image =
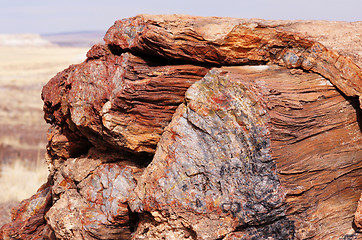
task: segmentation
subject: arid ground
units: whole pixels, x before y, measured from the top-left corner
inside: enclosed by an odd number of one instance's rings
[[[46,134],[48,126],[43,119],[41,92],[43,85],[58,72],[62,70],[71,64],[77,63],[83,61],[88,48],[43,47],[16,47],[0,46],[0,165],[0,226],[10,220],[10,209],[19,201],[29,197],[34,194],[39,186],[46,181],[48,173],[44,158],[46,143]]]

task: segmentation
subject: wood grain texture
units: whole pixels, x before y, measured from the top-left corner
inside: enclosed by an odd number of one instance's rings
[[[226,234],[225,239],[246,239],[256,237],[264,240],[270,237],[286,239],[336,239],[358,236],[354,227],[354,215],[362,187],[362,148],[361,113],[357,99],[345,97],[326,79],[315,73],[291,70],[275,65],[225,67],[213,69],[200,81],[190,87],[185,96],[185,103],[180,106],[163,134],[152,162],[144,171],[135,190],[136,199],[130,201],[131,210],[138,212],[149,211],[154,218],[161,218],[175,229],[182,232],[182,224],[178,221],[190,223],[194,232],[199,239],[217,239]],[[146,236],[152,236],[156,231],[166,235],[173,233],[165,228],[161,232],[159,224],[153,224]],[[216,224],[214,214],[218,215],[224,224],[213,231]],[[150,225],[150,220],[140,223],[140,230]],[[167,214],[178,220],[170,221]],[[187,234],[187,229],[183,229],[183,236]]]
[[[104,39],[107,44],[115,46],[123,50],[138,52],[165,57],[169,59],[181,59],[196,62],[204,62],[223,65],[236,65],[257,62],[273,62],[291,68],[301,68],[321,74],[328,79],[340,90],[348,96],[358,96],[362,106],[362,73],[360,68],[349,58],[343,56],[332,50],[328,49],[321,44],[305,37],[295,32],[291,32],[271,24],[266,21],[256,21],[243,19],[195,17],[182,15],[139,15],[135,17],[117,21],[108,31]]]
[[[295,222],[297,239],[311,238],[316,239],[335,239],[354,232],[353,227],[353,218],[362,187],[362,137],[361,122],[362,114],[355,99],[345,97],[323,77],[310,73],[302,72],[291,74],[288,70],[273,66],[265,66],[265,70],[259,71],[257,67],[226,67],[222,68],[228,75],[232,81],[241,81],[250,89],[255,89],[260,95],[270,118],[269,124],[272,156],[277,166],[279,179],[286,190],[287,216]]]
[[[42,97],[45,103],[44,108],[46,122],[61,126],[63,137],[72,140],[74,144],[79,143],[78,148],[89,148],[89,144],[82,144],[83,142],[67,136],[72,135],[78,135],[80,139],[84,137],[93,145],[100,147],[125,150],[136,152],[154,153],[156,145],[164,128],[169,122],[177,106],[183,101],[184,93],[191,84],[200,79],[207,73],[208,67],[199,66],[188,64],[170,64],[166,61],[138,57],[130,53],[115,54],[105,45],[96,45],[87,53],[88,59],[84,62],[76,66],[72,66],[56,76],[44,87]],[[68,154],[54,149],[50,152],[60,152],[61,156],[76,156],[76,152]],[[50,148],[58,143],[53,143],[57,138],[50,138]],[[50,135],[57,135],[54,127]]]
[[[362,189],[362,113],[358,99],[362,96],[362,70],[350,59],[315,41],[316,37],[305,37],[294,31],[290,24],[272,21],[174,15],[138,16],[117,21],[105,35],[105,44],[94,45],[87,54],[87,60],[80,64],[71,66],[50,80],[43,90],[45,120],[52,125],[49,132],[48,161],[51,171],[46,198],[36,195],[22,203],[17,219],[3,227],[0,232],[2,238],[20,238],[15,231],[22,228],[35,229],[34,235],[26,233],[25,237],[43,236],[48,238],[73,239],[161,239],[170,238],[182,240],[217,239],[361,239],[361,208],[358,204]],[[27,207],[35,199],[44,204],[37,205],[41,212],[33,212]]]

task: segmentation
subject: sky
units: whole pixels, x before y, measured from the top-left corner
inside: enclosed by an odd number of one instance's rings
[[[362,0],[241,0],[126,0],[24,0],[0,0],[0,34],[38,33],[43,34],[84,31],[105,31],[113,24],[115,20],[134,16],[141,13],[154,14],[172,14],[176,13],[203,16],[213,16],[247,18],[256,18],[288,20],[320,20],[343,21],[362,21]]]

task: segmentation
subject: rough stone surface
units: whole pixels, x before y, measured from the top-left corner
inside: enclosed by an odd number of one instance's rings
[[[360,232],[362,229],[362,195],[361,193],[361,197],[358,203],[357,209],[355,215],[354,222],[356,226],[359,230]]]
[[[229,234],[222,240],[247,240],[251,239],[255,240],[260,239],[295,239],[295,227],[293,222],[285,218],[281,218],[283,219],[278,220],[267,225],[255,226],[248,227],[247,229],[240,231],[236,231]]]
[[[23,201],[16,207],[12,209],[12,222],[4,225],[0,230],[0,236],[3,239],[47,239],[46,237],[48,233],[47,223],[45,219],[44,220],[44,215],[51,206],[51,188],[49,184],[45,184],[39,188],[38,192],[28,199]]]
[[[347,100],[327,80],[317,74],[292,71],[271,65],[264,66],[222,67],[219,75],[227,76],[231,81],[240,82],[258,98],[258,103],[262,105],[270,119],[266,123],[270,132],[270,150],[273,160],[277,166],[278,176],[286,192],[285,200],[287,204],[286,215],[295,225],[295,238],[300,239],[310,238],[319,239],[338,238],[355,232],[352,225],[354,213],[360,192],[361,182],[362,136],[360,121],[362,115],[356,99]],[[246,112],[245,108],[241,108]]]
[[[312,21],[271,21],[270,24],[272,24],[279,28],[289,31],[302,34],[309,39],[315,41],[322,43],[326,47],[331,50],[337,51],[339,53],[344,56],[349,57],[362,69],[362,21],[354,22],[325,21]]]
[[[318,22],[315,30],[309,22],[251,20],[245,19],[193,17],[180,15],[160,16],[139,15],[135,17],[117,21],[107,32],[104,45],[94,45],[87,54],[87,60],[80,64],[71,66],[51,79],[43,89],[45,120],[51,125],[48,133],[47,162],[50,170],[49,181],[31,198],[23,201],[13,212],[13,221],[0,229],[0,239],[228,239],[361,239],[361,208],[358,204],[362,187],[362,114],[358,99],[362,95],[361,50],[358,24]],[[345,27],[342,32],[355,31],[355,37],[332,31],[332,25]]]
[[[173,59],[183,59],[191,61],[212,63],[224,65],[235,65],[253,62],[271,62],[278,63],[289,68],[300,68],[319,73],[327,78],[347,96],[359,96],[362,106],[362,75],[361,70],[352,60],[326,48],[322,44],[306,38],[301,35],[287,31],[282,28],[277,28],[266,21],[255,21],[242,19],[195,17],[172,15],[164,17],[149,15],[139,15],[134,18],[119,20],[109,29],[104,39],[107,44],[113,45],[125,50],[147,53]]]
[[[87,53],[88,59],[76,67],[72,66],[52,79],[44,88],[42,96],[45,103],[44,108],[46,121],[61,127],[61,133],[65,136],[50,139],[50,148],[56,155],[67,158],[76,156],[78,152],[73,151],[85,148],[90,145],[81,141],[84,136],[92,144],[100,148],[126,149],[130,151],[139,152],[153,153],[163,129],[169,122],[176,107],[182,102],[184,93],[190,85],[204,76],[208,70],[204,67],[187,64],[179,65],[164,61],[151,60],[134,56],[130,53],[113,53],[107,46],[96,45]],[[58,145],[68,139],[68,135],[76,135],[82,136],[78,141],[74,142],[75,137],[70,138],[73,142],[67,143],[69,150],[65,153],[58,153]],[[50,129],[54,136],[58,136],[57,129]],[[65,147],[59,146],[64,151]]]
[[[284,215],[282,205],[284,198],[284,193],[280,185],[270,153],[270,141],[268,137],[269,133],[264,123],[267,116],[262,107],[258,105],[256,97],[240,83],[234,83],[215,70],[211,70],[202,80],[194,84],[186,93],[186,106],[182,104],[175,113],[173,119],[164,132],[160,141],[151,165],[144,172],[135,191],[138,195],[135,203],[131,203],[131,209],[140,212],[145,211],[153,213],[158,210],[178,217],[191,224],[198,237],[202,239],[216,239],[241,226],[266,224]],[[217,230],[211,231],[214,226]]]
[[[64,239],[129,239],[132,227],[133,215],[129,212],[127,203],[130,195],[136,185],[135,175],[139,171],[137,167],[113,163],[109,163],[101,164],[100,159],[86,158],[68,159],[63,165],[63,169],[57,172],[54,178],[53,194],[56,199],[55,203],[46,214],[47,221],[55,232],[57,238]],[[80,165],[85,167],[78,168]]]

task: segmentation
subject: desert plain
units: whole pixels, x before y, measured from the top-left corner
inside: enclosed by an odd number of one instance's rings
[[[72,64],[82,62],[86,57],[86,53],[89,47],[70,47],[46,46],[0,46],[0,193],[0,226],[9,221],[11,207],[16,205],[20,201],[33,195],[41,184],[45,183],[47,178],[48,172],[44,157],[47,142],[46,135],[48,127],[43,118],[43,103],[41,99],[41,92],[43,85],[58,72]]]

